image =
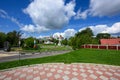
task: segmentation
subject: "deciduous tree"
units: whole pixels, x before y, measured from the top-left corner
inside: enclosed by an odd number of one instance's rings
[[[6,40],[6,34],[2,32],[0,32],[0,48],[3,48],[4,44],[4,43]]]

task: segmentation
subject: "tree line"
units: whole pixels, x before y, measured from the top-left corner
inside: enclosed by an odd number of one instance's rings
[[[3,48],[4,46],[4,42],[7,41],[9,42],[11,46],[17,46],[20,38],[22,34],[20,31],[11,31],[13,32],[8,32],[6,35],[4,32],[0,32],[0,48]]]
[[[4,32],[0,32],[0,48],[3,48],[4,47],[4,44],[5,42],[9,42],[9,45],[10,47],[18,47],[21,46],[23,49],[32,49],[34,47],[34,40],[36,40],[36,43],[38,43],[38,40],[32,37],[28,37],[29,38],[24,39],[20,37],[22,36],[22,33],[20,31],[16,31],[15,30],[7,33],[6,35]],[[37,47],[35,46],[35,47]],[[20,42],[20,43],[19,43]],[[20,45],[19,44],[20,44]]]
[[[93,33],[93,32],[90,28],[86,28],[86,29],[76,33],[74,36],[69,38],[70,39],[64,38],[66,39],[62,40],[62,44],[65,45],[73,46],[72,47],[73,49],[77,49],[80,48],[81,45],[86,44],[100,44],[100,39],[104,38],[107,39],[111,37],[111,35],[107,33],[98,33],[95,37]],[[9,42],[11,46],[19,46],[19,39],[21,42],[21,46],[24,48],[33,48],[34,44],[34,40],[36,40],[36,44],[38,43],[42,43],[45,41],[41,41],[32,37],[31,37],[24,39],[20,39],[22,35],[23,34],[19,31],[11,31],[13,32],[9,32],[6,34],[2,32],[0,32],[0,48],[3,48],[4,46],[4,42],[7,41]],[[58,40],[53,38],[52,37],[51,41],[57,44],[58,42]]]
[[[62,44],[72,46],[73,49],[78,49],[82,46],[80,45],[89,44],[100,44],[100,39],[108,39],[112,36],[108,33],[98,33],[95,37],[93,33],[93,31],[89,28],[85,28],[87,29],[80,31],[82,32],[77,32],[74,36],[69,38],[70,39],[66,39],[62,40]]]

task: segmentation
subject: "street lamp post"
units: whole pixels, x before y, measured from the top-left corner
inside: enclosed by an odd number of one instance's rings
[[[19,45],[19,63],[20,61],[20,46],[21,42],[20,39],[18,43]]]

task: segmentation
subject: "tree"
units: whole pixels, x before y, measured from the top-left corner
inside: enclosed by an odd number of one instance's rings
[[[86,34],[90,37],[93,36],[93,33],[91,29],[90,28],[86,28],[86,29],[81,31],[81,32],[76,33],[75,36],[79,37],[80,36]]]
[[[24,40],[24,42],[25,46],[24,44],[24,48],[33,48],[34,44],[34,38],[32,37],[30,37]]]
[[[91,44],[92,42],[93,37],[93,33],[91,29],[90,28],[86,28],[86,29],[81,31],[81,32],[76,33],[74,37],[72,38],[71,39],[72,44],[71,44],[73,48],[73,49],[80,48],[81,45],[86,44]]]
[[[18,31],[14,31],[7,33],[7,41],[9,41],[12,46],[18,46],[18,43],[20,38],[22,34],[20,31],[16,32]]]
[[[53,38],[53,42],[57,45],[59,41],[58,39]]]
[[[66,37],[64,40],[63,39],[61,43],[64,45],[68,45],[68,41]]]
[[[83,30],[82,31],[77,33],[76,36],[78,40],[76,40],[80,43],[75,43],[80,45],[76,46],[79,48],[81,45],[86,44],[90,44],[92,41],[93,32],[92,31],[90,28],[85,28],[87,29]]]
[[[0,48],[3,48],[4,47],[4,43],[6,40],[6,34],[2,32],[0,32]]]
[[[77,46],[76,41],[76,37],[74,36],[75,37],[70,37],[68,41],[68,44],[70,47],[71,45],[74,51],[76,48],[76,44]]]
[[[98,38],[96,39],[108,39],[112,36],[108,33],[98,33],[96,37]]]
[[[36,45],[39,43],[39,40],[32,37],[30,37],[25,39],[24,40],[24,44],[22,46],[23,49],[28,50],[36,50],[40,49],[40,46]],[[36,43],[34,45],[34,41],[35,39]]]
[[[72,46],[72,38],[73,38],[75,37],[70,37],[68,40],[68,45],[71,46]]]
[[[99,39],[95,38],[93,38],[91,44],[99,44]]]

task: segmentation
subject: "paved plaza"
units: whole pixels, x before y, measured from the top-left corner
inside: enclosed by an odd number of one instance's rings
[[[0,71],[0,80],[120,80],[120,66],[103,65],[98,64],[76,63],[71,64],[55,63],[49,63],[47,64],[39,64],[27,66],[14,68]]]

